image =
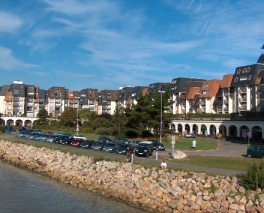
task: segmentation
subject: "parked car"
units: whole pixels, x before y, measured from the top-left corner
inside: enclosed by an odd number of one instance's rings
[[[69,137],[67,138],[63,138],[60,143],[63,145],[71,145],[71,142],[75,139],[73,137]]]
[[[115,143],[106,143],[104,147],[103,146],[102,151],[115,152],[116,152],[116,150],[118,147],[119,146]]]
[[[150,141],[142,141],[144,142],[140,142],[138,145],[137,149],[135,151],[135,155],[138,156],[144,156],[148,158],[149,156],[153,155],[153,143]]]
[[[86,136],[85,138],[84,136],[79,134],[76,134],[72,137],[75,139],[79,139],[86,140]]]
[[[83,148],[90,149],[91,147],[95,141],[93,140],[84,140],[81,144],[80,146]]]
[[[124,154],[125,156],[126,152],[128,146],[131,150],[132,153],[134,149],[134,148],[128,144],[122,144],[117,147],[115,152],[119,154]]]
[[[102,151],[102,149],[105,145],[106,143],[107,145],[107,142],[103,142],[97,141],[93,143],[91,147],[91,148],[95,150],[99,150]]]
[[[75,137],[70,144],[72,145],[70,146],[80,147],[81,143],[85,140],[78,138],[76,139]]]
[[[108,142],[106,143],[112,142],[112,139],[110,137],[106,136],[99,136],[98,140],[96,141],[104,142]]]
[[[137,148],[139,143],[143,141],[135,140],[134,140],[129,143],[131,147],[132,146],[133,148]]]
[[[191,133],[188,133],[183,136],[186,138],[195,138],[195,134]]]
[[[264,147],[260,145],[250,145],[247,149],[247,157],[252,158],[250,157],[259,158],[263,158],[264,156]]]
[[[114,143],[119,144],[125,144],[129,143],[128,139],[126,138],[119,137],[115,137],[113,140]]]
[[[149,140],[147,141],[152,141],[153,145],[153,149],[156,150],[161,150],[165,151],[165,145],[160,142],[161,141],[155,140]]]

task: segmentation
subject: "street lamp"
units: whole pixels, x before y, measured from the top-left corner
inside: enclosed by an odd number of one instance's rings
[[[79,128],[78,121],[78,117],[79,103],[79,97],[76,97],[77,101],[77,110],[76,123],[76,133],[78,136]]]
[[[162,93],[165,93],[165,91],[161,91],[161,90],[157,92],[161,93],[161,105],[160,103],[161,107],[161,110],[160,115],[161,113],[160,126],[160,142],[162,142]]]

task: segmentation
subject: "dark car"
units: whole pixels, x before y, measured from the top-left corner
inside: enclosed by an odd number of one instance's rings
[[[60,143],[64,145],[71,145],[71,142],[75,139],[71,137],[67,137],[69,138],[63,138]]]
[[[139,143],[143,141],[135,140],[134,140],[129,143],[131,147],[132,146],[133,148],[137,148]]]
[[[247,157],[251,158],[252,157],[259,158],[263,158],[264,156],[264,147],[260,145],[250,145],[247,149]]]
[[[112,140],[110,137],[106,136],[99,136],[98,140],[97,141],[101,142],[105,142],[109,143],[113,141]]]
[[[137,149],[135,151],[135,155],[138,156],[144,156],[148,158],[149,156],[153,155],[153,145],[152,141],[142,141],[144,142],[140,142],[138,145]]]
[[[84,140],[81,144],[80,146],[83,148],[90,149],[91,147],[95,141],[93,140]]]
[[[129,143],[128,139],[120,137],[117,137],[113,139],[113,142],[117,144],[125,144]]]
[[[66,135],[58,135],[57,137],[56,135],[55,143],[62,143],[62,140],[70,137]]]
[[[81,143],[85,140],[79,139],[73,139],[72,143],[71,141],[71,146],[80,147]]]
[[[161,141],[155,140],[149,140],[147,141],[152,141],[153,145],[153,149],[156,150],[160,150],[165,151],[165,145],[160,142]]]
[[[119,146],[115,143],[109,143],[105,144],[105,145],[102,149],[102,151],[115,152],[116,152],[116,150],[118,147]]]
[[[132,153],[134,149],[134,148],[128,144],[121,144],[121,145],[117,147],[115,152],[120,154],[124,154],[125,156],[126,152],[128,146],[129,147]]]
[[[92,149],[96,150],[100,150],[101,151],[103,147],[106,143],[106,142],[97,141],[93,143],[91,147]]]

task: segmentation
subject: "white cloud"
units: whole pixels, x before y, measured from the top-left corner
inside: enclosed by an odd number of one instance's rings
[[[38,67],[36,65],[28,64],[27,64],[16,59],[13,55],[11,50],[0,46],[0,69],[9,70],[22,69],[34,67]]]
[[[23,21],[15,15],[10,13],[2,12],[0,12],[0,32],[10,33],[14,33],[16,31],[23,25]]]

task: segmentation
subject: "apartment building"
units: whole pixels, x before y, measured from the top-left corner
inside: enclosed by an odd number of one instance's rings
[[[194,86],[197,84],[196,82],[198,82],[198,84],[200,84],[199,82],[205,81],[205,79],[200,79],[190,78],[178,77],[180,78],[175,78],[171,81],[170,94],[170,101],[171,99],[174,103],[170,107],[170,112],[174,114],[184,114],[188,111],[191,109],[189,109],[187,110],[185,106],[189,104],[186,102],[186,98],[184,98],[189,88],[189,87]]]
[[[47,110],[48,114],[51,114],[55,117],[59,116],[65,109],[66,106],[68,106],[67,92],[68,90],[64,89],[66,88],[64,87],[55,86],[48,89],[48,93]]]
[[[235,112],[234,103],[234,98],[233,93],[229,92],[232,90],[231,87],[233,76],[234,75],[230,74],[228,75],[224,75],[218,92],[216,95],[213,105],[214,105],[214,109],[217,114],[228,114],[234,112]]]
[[[0,113],[4,115],[8,114],[7,113],[6,95],[8,92],[10,88],[10,85],[4,85],[0,87]],[[11,110],[11,107],[10,108]]]
[[[130,86],[131,87],[126,87],[120,88],[121,90],[120,94],[117,100],[117,104],[121,104],[124,108],[132,106],[131,105],[131,98],[134,88]]]
[[[234,74],[230,92],[234,97],[234,101],[233,105],[234,109],[235,112],[256,111],[257,111],[257,107],[260,101],[260,95],[261,95],[258,91],[261,86],[261,77],[259,77],[259,73],[264,69],[264,65],[262,64],[252,64],[254,65],[249,65],[236,68],[235,74]]]
[[[198,113],[208,113],[227,114],[236,112],[255,111],[264,111],[264,54],[261,54],[256,64],[237,67],[234,74],[225,74],[221,80],[217,79],[208,80],[204,79],[188,78],[181,77],[172,79],[171,83],[153,83],[148,86],[124,87],[117,90],[101,90],[89,88],[83,89],[79,91],[73,91],[69,90],[64,87],[55,86],[45,90],[33,85],[26,85],[21,81],[15,81],[10,85],[5,85],[0,87],[0,113],[11,116],[20,116],[35,117],[40,109],[46,109],[48,113],[58,117],[65,109],[65,107],[72,107],[80,109],[87,108],[99,114],[113,114],[116,106],[119,102],[124,107],[129,107],[137,103],[136,99],[141,94],[145,95],[153,92],[153,97],[160,91],[165,91],[169,86],[170,90],[169,102],[171,99],[174,103],[165,111],[175,114]]]
[[[117,103],[118,98],[120,95],[121,91],[119,90],[100,90],[98,94],[98,114],[113,114],[115,110]]]
[[[141,95],[144,95],[142,96],[146,95],[147,91],[148,91],[148,87],[142,86],[136,86],[135,88],[134,86],[130,99],[130,106],[134,105],[138,104],[137,103],[136,99]]]
[[[97,112],[98,106],[98,89],[87,88],[82,90],[79,93],[79,100],[80,108],[83,109],[88,109],[92,111]]]

